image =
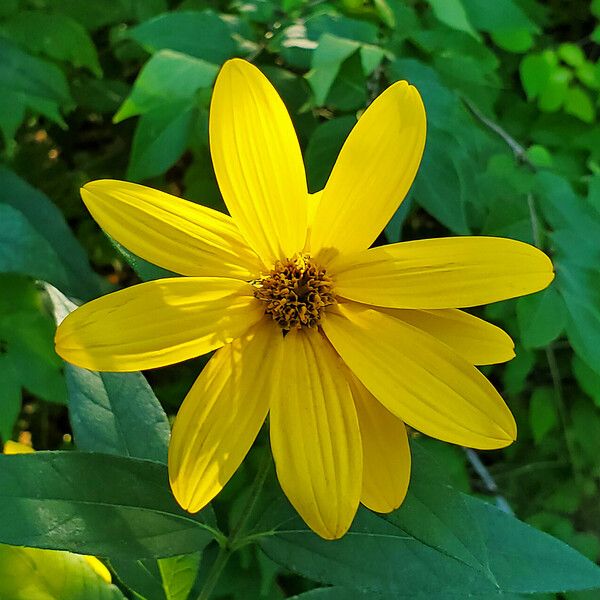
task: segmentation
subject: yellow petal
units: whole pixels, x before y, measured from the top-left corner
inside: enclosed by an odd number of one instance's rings
[[[210,112],[210,146],[215,172],[223,197],[231,215],[246,239],[267,265],[272,265],[278,259],[289,257],[303,248],[306,234],[306,206],[307,186],[300,148],[291,120],[282,100],[268,80],[256,67],[240,59],[233,59],[225,63],[218,75],[213,94]]]
[[[106,583],[110,584],[112,581],[112,577],[110,572],[104,564],[99,560],[93,556],[84,555],[83,557],[87,563],[95,573],[103,579]]]
[[[216,211],[151,188],[128,182],[107,180],[89,182],[81,190],[82,198],[93,217],[105,232],[129,250],[142,258],[171,271],[189,276],[222,276],[250,280],[264,269],[260,260],[247,244],[231,218]]]
[[[415,177],[424,149],[426,130],[426,120],[424,107],[418,91],[404,81],[393,84],[369,106],[347,138],[324,190],[313,227],[311,247],[316,257],[321,250],[321,260],[331,258],[338,251],[344,253],[365,249],[371,245],[392,216],[406,195]]]
[[[281,329],[273,323],[264,322],[256,325],[242,337],[218,350],[204,369],[182,404],[175,423],[169,448],[169,478],[174,495],[181,506],[192,513],[199,511],[218,494],[237,469],[253,443],[265,419],[277,385],[277,381],[282,369],[282,352],[283,340]]]
[[[396,308],[420,308],[425,309],[470,307],[533,293],[546,287],[554,277],[552,263],[545,254],[533,246],[514,240],[502,238],[465,236],[403,242],[379,247],[342,257],[328,267],[335,277],[336,293],[345,298],[374,305]]]
[[[325,539],[335,539],[341,537],[351,525],[360,500],[362,469],[362,451],[356,411],[340,358],[317,330],[293,330],[284,338],[284,373],[271,408],[270,428],[272,449],[279,481],[289,500],[312,530]]]
[[[361,502],[370,509],[382,513],[388,513],[401,505],[407,493],[410,477],[411,458],[407,434],[404,423],[387,410],[364,386],[353,374],[349,373],[349,380],[358,416],[363,452],[363,472]]]
[[[7,440],[4,444],[3,453],[7,455],[21,454],[32,453],[36,451],[30,446],[17,442],[11,440]]]
[[[515,356],[514,349],[514,343],[508,334],[498,327],[461,310],[455,309],[442,309],[420,310],[380,308],[380,310],[426,332],[433,337],[449,346],[458,354],[474,365],[485,365],[501,363],[511,360]]]
[[[388,410],[411,426],[430,436],[449,442],[480,449],[500,448],[509,445],[516,437],[516,425],[509,409],[489,381],[473,366],[445,345],[410,325],[379,311],[353,303],[339,305],[327,313],[321,323],[327,336],[339,354],[362,383]]]
[[[102,371],[132,371],[168,365],[201,355],[220,347],[238,337],[264,316],[263,308],[253,295],[252,286],[239,280],[223,278],[194,278],[190,277],[158,280],[145,283],[110,294],[87,303],[68,315],[58,328],[55,341],[58,354],[67,361],[84,368]]]
[[[316,214],[322,195],[323,191],[322,190],[313,194],[308,194],[307,201],[307,229],[306,240],[304,248],[304,252],[310,253],[311,240],[311,236],[312,228]]]

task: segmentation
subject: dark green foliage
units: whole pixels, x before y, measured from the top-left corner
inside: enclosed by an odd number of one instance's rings
[[[84,451],[0,458],[0,541],[107,555],[124,596],[145,600],[184,600],[198,595],[225,534],[243,511],[256,466],[253,453],[214,504],[217,517],[208,508],[195,518],[180,510],[170,495],[165,467],[169,422],[205,360],[147,373],[150,388],[142,374],[98,374],[63,365],[53,350],[54,321],[72,305],[138,281],[171,276],[105,237],[82,205],[78,190],[86,181],[103,178],[135,180],[223,211],[207,147],[211,87],[222,62],[235,55],[252,61],[264,71],[286,102],[301,142],[311,193],[322,189],[345,138],[365,107],[390,83],[405,78],[419,88],[427,109],[428,139],[422,165],[412,190],[384,233],[388,242],[446,235],[479,234],[505,236],[535,244],[551,255],[558,275],[547,291],[476,311],[512,334],[518,355],[511,363],[484,369],[516,414],[519,441],[505,451],[482,454],[483,468],[458,449],[428,440],[417,446],[412,487],[402,509],[384,518],[362,509],[350,535],[336,543],[323,542],[305,529],[269,478],[259,509],[249,522],[216,590],[216,598],[347,600],[417,598],[440,600],[542,598],[597,598],[599,585],[598,570],[573,550],[460,490],[482,495],[597,562],[600,558],[600,193],[600,2],[525,0],[395,0],[303,2],[299,0],[212,2],[201,0],[8,0],[0,2],[0,439],[29,439],[37,449]]]

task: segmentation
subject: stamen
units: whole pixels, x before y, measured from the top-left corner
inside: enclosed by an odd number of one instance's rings
[[[300,254],[295,254],[292,258],[281,260],[276,263],[273,270],[254,283],[255,287],[254,296],[265,303],[265,313],[279,324],[284,331],[305,327],[312,328],[318,326],[325,307],[336,302],[334,294],[332,281],[324,269],[312,261],[308,255]]]

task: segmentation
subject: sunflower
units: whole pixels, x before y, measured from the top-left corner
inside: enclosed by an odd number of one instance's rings
[[[137,255],[183,276],[146,282],[87,303],[68,316],[56,332],[57,351],[65,360],[85,368],[104,371],[130,371],[172,364],[216,350],[184,400],[174,425],[169,451],[169,478],[177,502],[191,513],[199,511],[218,494],[246,456],[269,413],[270,438],[278,479],[287,497],[308,525],[324,539],[339,538],[348,530],[360,502],[374,511],[387,513],[402,504],[409,483],[410,455],[405,423],[427,435],[480,450],[506,447],[517,437],[514,417],[496,390],[475,366],[508,361],[514,356],[512,340],[502,330],[459,309],[543,290],[553,278],[552,263],[540,250],[515,240],[487,237],[465,237],[419,240],[370,248],[410,188],[422,156],[426,127],[425,111],[418,90],[403,81],[392,84],[366,110],[346,140],[324,190],[309,195],[299,143],[285,105],[264,75],[250,64],[237,58],[224,64],[215,83],[210,112],[210,147],[217,180],[230,216],[133,183],[105,180],[85,184],[81,195],[93,217],[107,233]]]

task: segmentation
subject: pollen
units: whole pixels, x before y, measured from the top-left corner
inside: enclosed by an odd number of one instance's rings
[[[254,283],[255,287],[254,296],[264,303],[266,315],[270,317],[279,324],[284,331],[295,329],[317,327],[321,319],[325,307],[336,303],[332,281],[323,268],[311,260],[309,256],[304,254],[296,254],[291,258],[277,261],[273,269]]]

